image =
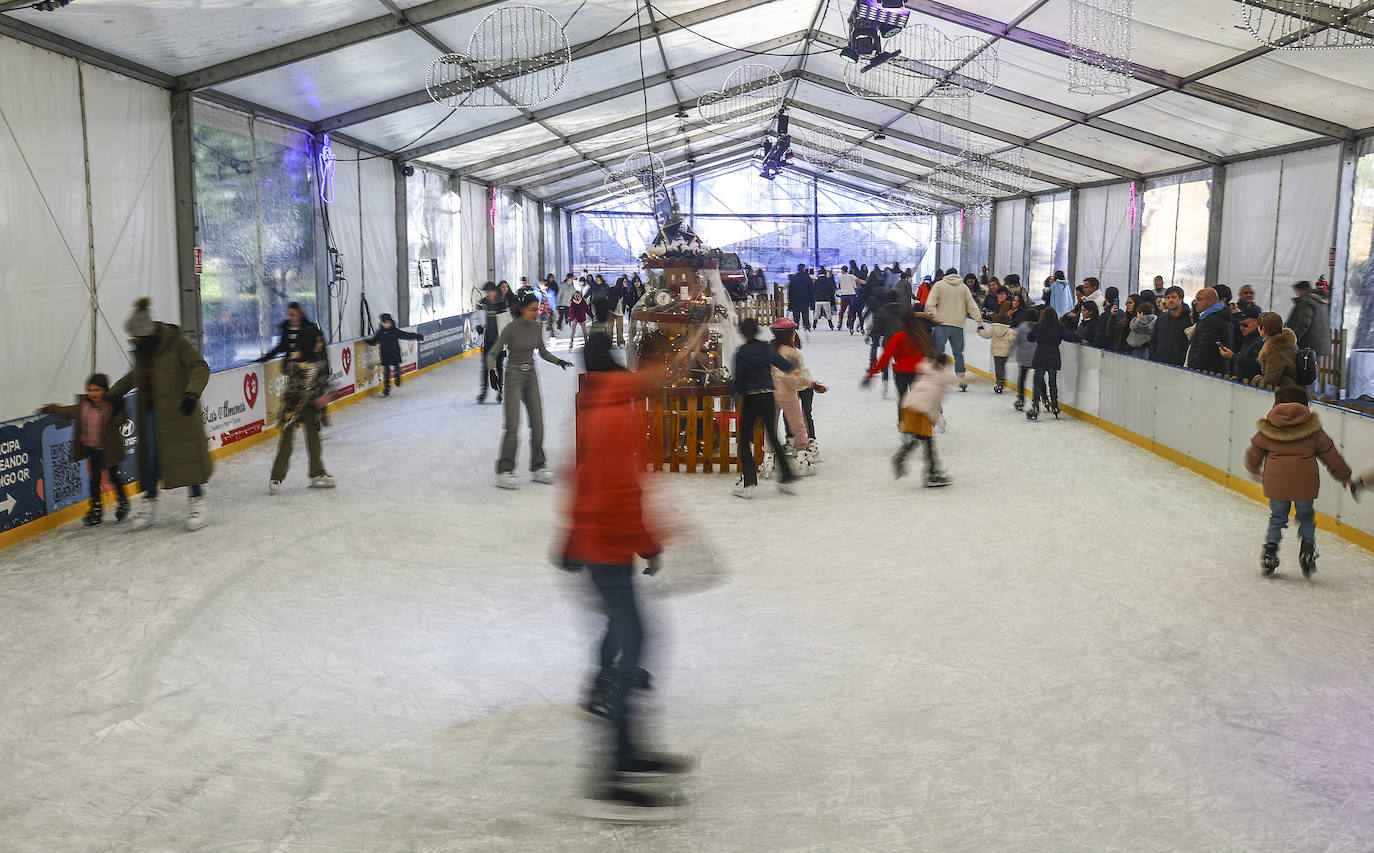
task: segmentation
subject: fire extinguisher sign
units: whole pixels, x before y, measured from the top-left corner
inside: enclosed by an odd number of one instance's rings
[[[194,274],[198,276],[202,275],[203,270],[202,259],[202,249],[199,247],[194,247]]]

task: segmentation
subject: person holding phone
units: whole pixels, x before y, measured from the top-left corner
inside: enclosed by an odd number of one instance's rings
[[[1233,342],[1231,313],[1213,288],[1205,288],[1197,294],[1195,303],[1198,319],[1186,365],[1189,369],[1212,374],[1229,374],[1229,361],[1223,350],[1230,350]]]

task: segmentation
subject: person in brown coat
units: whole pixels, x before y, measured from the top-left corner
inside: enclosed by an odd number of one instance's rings
[[[87,394],[79,396],[74,405],[49,404],[42,407],[39,412],[76,422],[71,458],[75,461],[89,460],[90,490],[90,508],[82,522],[87,526],[99,525],[103,520],[102,491],[102,477],[107,474],[117,497],[116,522],[123,521],[129,511],[129,502],[124,490],[124,478],[118,467],[126,455],[121,427],[128,421],[123,402],[111,402],[109,398],[109,378],[104,374],[96,373],[87,380]]]
[[[1279,389],[1275,394],[1275,405],[1267,415],[1257,423],[1257,431],[1246,452],[1245,463],[1250,474],[1261,481],[1271,512],[1261,561],[1264,575],[1272,575],[1279,565],[1278,548],[1291,510],[1295,507],[1299,524],[1300,564],[1304,577],[1310,578],[1316,570],[1315,523],[1314,503],[1319,493],[1320,481],[1317,460],[1326,466],[1332,477],[1347,487],[1351,486],[1352,472],[1330,438],[1324,431],[1319,416],[1308,409],[1308,395],[1304,389],[1293,386]]]
[[[1264,340],[1258,356],[1260,371],[1257,380],[1265,386],[1270,388],[1297,387],[1297,339],[1292,331],[1284,327],[1282,319],[1278,314],[1270,312],[1259,316],[1259,333]]]

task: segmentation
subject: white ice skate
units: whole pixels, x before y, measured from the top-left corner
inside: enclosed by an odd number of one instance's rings
[[[808,455],[804,452],[797,454],[788,454],[789,458],[789,462],[798,477],[804,477],[813,476],[818,473],[817,469],[813,466]]]
[[[757,486],[746,486],[741,478],[733,488],[732,493],[735,497],[743,499],[753,499]]]
[[[189,512],[186,525],[188,531],[196,531],[205,527],[208,522],[203,495],[201,496],[193,496],[189,498]]]
[[[269,495],[276,495],[279,493],[282,481],[273,479],[269,481]]]
[[[325,489],[331,489],[336,487],[336,480],[326,472],[311,478],[310,483],[310,488]]]
[[[498,488],[509,490],[518,490],[520,487],[520,481],[513,472],[502,472],[497,474],[495,483]]]
[[[771,479],[775,466],[775,454],[771,452],[767,452],[758,466],[758,475],[764,479]]]
[[[132,515],[131,526],[133,530],[143,530],[149,528],[155,521],[157,499],[145,495],[136,506]]]
[[[817,439],[811,439],[804,451],[808,456],[812,463],[818,463],[822,461],[820,445]]]
[[[555,476],[553,471],[546,467],[532,472],[531,477],[534,482],[542,484],[551,485],[555,482]]]

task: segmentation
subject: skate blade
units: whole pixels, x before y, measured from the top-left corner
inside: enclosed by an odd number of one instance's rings
[[[667,805],[647,807],[594,799],[574,797],[564,802],[563,811],[572,816],[584,819],[607,823],[630,825],[646,825],[670,823],[679,821],[687,816],[687,808],[677,805]]]

